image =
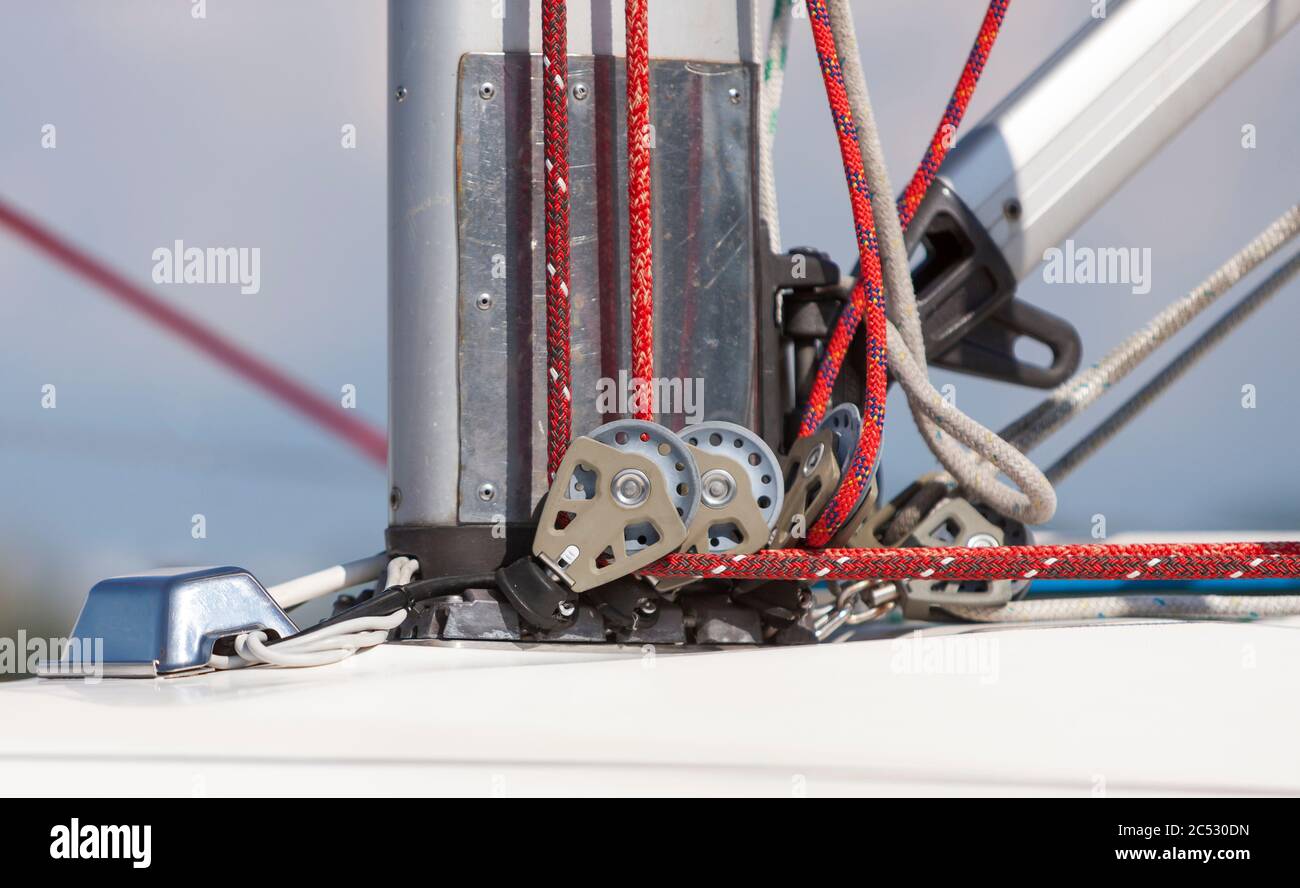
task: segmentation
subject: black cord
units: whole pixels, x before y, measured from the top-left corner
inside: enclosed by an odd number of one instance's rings
[[[386,616],[404,608],[409,610],[416,604],[429,599],[471,588],[496,588],[497,582],[494,573],[454,576],[433,578],[391,587],[378,594],[291,636],[266,642],[269,647],[292,638],[296,639],[348,620],[373,616]]]

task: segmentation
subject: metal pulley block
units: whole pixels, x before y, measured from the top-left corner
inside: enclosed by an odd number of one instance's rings
[[[1025,524],[1001,515],[982,504],[973,504],[959,495],[942,498],[913,529],[901,545],[912,547],[984,547],[1029,545],[1033,538]],[[941,609],[946,603],[973,606],[998,606],[1023,595],[1030,585],[1028,580],[965,581],[909,579],[902,582],[904,616],[914,619],[931,619],[933,609]]]
[[[688,528],[686,539],[678,551],[687,553],[746,554],[757,551],[767,544],[784,501],[784,488],[778,460],[766,443],[753,432],[734,423],[715,421],[688,426],[679,435],[687,443],[700,472],[700,506]],[[666,593],[697,581],[687,578],[678,580],[659,580],[655,586]]]
[[[837,464],[843,473],[857,446],[862,427],[861,415],[857,406],[851,403],[842,403],[827,412],[817,430],[828,429],[832,431],[834,440],[834,452]]]
[[[793,539],[801,539],[833,495],[840,479],[840,468],[835,458],[836,435],[831,429],[823,428],[814,434],[797,440],[791,447],[784,461],[785,493],[784,503],[776,524],[771,543],[773,548],[783,548]]]
[[[835,407],[825,415],[814,434],[797,440],[791,447],[785,462],[786,494],[785,507],[779,519],[772,544],[773,548],[780,548],[802,535],[793,532],[802,518],[802,529],[805,533],[831,499],[856,448],[862,428],[861,414],[856,406],[846,403]],[[873,483],[864,489],[855,510],[855,515],[875,487]]]
[[[632,573],[679,549],[700,503],[700,473],[688,448],[673,432],[658,424],[636,420],[621,420],[598,427],[588,436],[576,438],[570,445],[549,490],[539,520],[530,558],[521,559],[497,572],[500,589],[526,622],[540,629],[553,629],[566,623],[576,611],[576,595]]]
[[[921,512],[910,524],[905,522],[908,532],[940,500],[952,495],[954,485],[943,482],[941,473],[930,473],[914,481],[887,503],[877,505],[856,527],[844,546],[855,548],[891,547],[904,545],[906,532],[900,533],[894,525],[906,516],[907,511],[920,508]],[[869,497],[878,496],[874,477]],[[859,514],[855,513],[845,527],[849,526]]]
[[[870,483],[859,499],[857,506],[829,542],[827,547],[836,548],[860,548],[874,546],[872,532],[873,520],[878,514],[879,491],[877,477],[873,474]]]

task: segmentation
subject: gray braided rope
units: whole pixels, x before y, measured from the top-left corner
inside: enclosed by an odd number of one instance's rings
[[[1297,253],[1244,297],[1121,406],[1114,411],[1094,430],[1055,462],[1045,473],[1053,483],[1059,483],[1081,463],[1112,438],[1211,350],[1292,279],[1300,269],[1300,253]]]
[[[1186,296],[1172,303],[1093,366],[1079,372],[1056,388],[1049,397],[1004,428],[1001,434],[1023,451],[1028,451],[1091,405],[1110,387],[1124,378],[1159,346],[1183,328],[1245,276],[1295,237],[1300,230],[1300,206],[1292,205],[1289,209]]]

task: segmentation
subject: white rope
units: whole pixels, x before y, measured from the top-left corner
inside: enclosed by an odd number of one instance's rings
[[[889,366],[906,392],[916,420],[923,433],[932,436],[932,451],[968,492],[999,512],[1029,524],[1043,523],[1053,516],[1056,505],[1055,491],[1040,469],[1012,445],[960,411],[935,390],[924,369],[916,363],[913,352],[902,341],[902,334],[891,324],[888,329]],[[1005,474],[1019,489],[1013,488],[999,481],[986,467],[991,465]],[[956,441],[979,453],[977,457],[960,448]],[[935,426],[948,432],[951,438],[941,438]]]
[[[268,644],[267,632],[260,630],[242,633],[235,638],[233,656],[213,655],[209,664],[218,669],[231,669],[263,664],[284,667],[301,667],[331,664],[350,657],[359,650],[383,643],[391,630],[406,620],[407,611],[403,609],[385,616],[359,618],[342,622],[317,631],[291,637],[273,645]]]
[[[1127,618],[1219,618],[1258,619],[1300,614],[1300,595],[1211,595],[1175,593],[1166,595],[1126,595],[1091,597],[1047,598],[1016,601],[997,607],[947,605],[942,609],[958,618],[978,622],[1011,622],[1068,621]]]
[[[208,664],[217,669],[232,669],[255,665],[270,665],[284,667],[301,667],[331,664],[350,657],[359,650],[383,643],[391,630],[406,620],[407,611],[403,609],[388,615],[364,617],[348,620],[313,631],[305,632],[270,645],[266,631],[256,630],[236,635],[233,656],[213,654]],[[386,564],[384,590],[410,583],[419,570],[417,559],[401,556],[389,560],[383,555]],[[311,576],[319,576],[329,572],[323,571]],[[346,565],[328,570],[342,569]],[[346,583],[342,588],[356,583]]]
[[[405,585],[410,583],[419,569],[419,562],[415,559],[404,556],[399,556],[389,561],[387,566],[384,590],[400,585]]]
[[[759,176],[759,216],[767,225],[773,253],[781,251],[781,237],[773,157],[773,147],[781,101],[791,22],[791,0],[774,0],[773,11],[759,96],[759,139],[758,154]]]

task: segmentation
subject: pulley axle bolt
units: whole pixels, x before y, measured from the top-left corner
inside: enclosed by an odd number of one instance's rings
[[[626,469],[619,472],[614,478],[612,484],[613,495],[618,503],[626,507],[635,507],[641,505],[648,498],[650,483],[646,475],[637,469]]]
[[[572,601],[562,601],[555,607],[555,615],[563,619],[570,619],[576,612],[576,607]]]
[[[657,613],[657,605],[653,600],[645,599],[638,604],[636,610],[641,614],[645,616],[651,616]]]
[[[819,465],[825,454],[825,443],[818,443],[815,447],[809,454],[803,466],[802,473],[806,476],[811,475]]]
[[[483,82],[479,88],[479,94],[482,99],[489,100],[495,96],[496,92],[496,88],[494,84],[490,82]]]
[[[573,85],[572,93],[574,98],[578,101],[583,101],[589,96],[589,89],[585,84],[580,83]]]
[[[496,497],[496,489],[494,485],[490,483],[483,483],[478,487],[477,492],[478,498],[484,502],[490,502]]]
[[[710,507],[717,508],[725,505],[733,499],[736,488],[735,480],[727,471],[720,469],[715,469],[705,473],[701,480],[703,502]]]
[[[1000,544],[995,537],[987,533],[976,533],[966,540],[966,547],[975,548],[996,547]]]

